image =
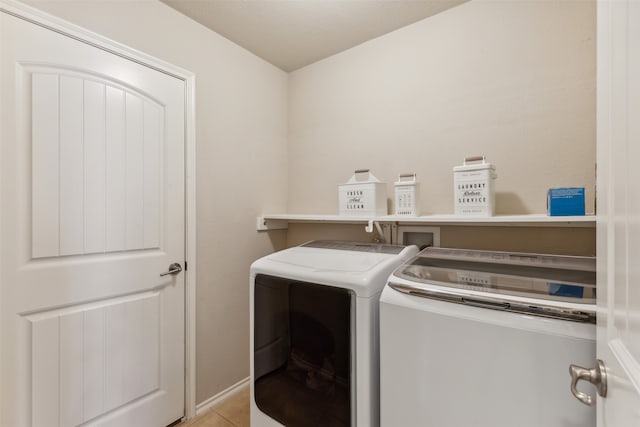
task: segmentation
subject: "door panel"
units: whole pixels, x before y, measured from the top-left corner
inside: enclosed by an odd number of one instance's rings
[[[126,235],[125,221],[126,213],[121,207],[126,205],[126,164],[121,160],[126,158],[124,102],[124,92],[117,88],[106,86],[105,91],[105,137],[106,143],[105,182],[105,195],[106,210],[105,214],[106,240],[106,251],[111,252],[125,247]]]
[[[31,105],[32,111],[32,122],[37,125],[32,127],[32,199],[32,225],[33,247],[32,254],[34,258],[42,257],[50,255],[58,255],[59,251],[59,203],[58,185],[59,173],[58,150],[59,121],[58,112],[58,78],[54,75],[39,74],[32,77],[32,88],[33,92]],[[23,91],[24,103],[28,103],[28,94]]]
[[[160,239],[160,193],[162,177],[161,150],[164,145],[162,128],[164,109],[159,103],[108,81],[76,72],[70,75],[65,70],[30,66],[22,67],[23,81],[31,83],[31,88],[25,88],[21,93],[33,107],[32,130],[34,136],[32,144],[32,214],[33,258],[158,248]],[[114,235],[106,246],[107,232]]]
[[[25,316],[32,332],[32,352],[35,357],[32,363],[32,379],[33,395],[32,414],[35,425],[49,425],[51,419],[60,419],[60,425],[77,425],[90,420],[103,413],[148,394],[157,391],[160,383],[159,373],[160,357],[158,324],[160,309],[160,297],[156,291],[130,297],[118,298],[105,303],[95,303]],[[59,404],[50,399],[59,391]]]
[[[89,80],[84,80],[83,102],[84,106],[83,115],[84,147],[83,145],[84,156],[83,160],[84,164],[83,178],[84,182],[84,225],[83,229],[84,239],[83,253],[95,253],[106,252],[106,211],[107,207],[106,192],[106,158],[105,154],[106,146],[106,99],[105,94],[107,86],[103,83]]]
[[[172,422],[184,415],[184,274],[160,277],[172,262],[183,263],[185,234],[184,207],[184,81],[65,36],[0,12],[1,66],[0,93],[2,100],[0,162],[0,331],[2,342],[0,353],[0,426],[53,426],[94,425],[158,427]]]
[[[57,77],[59,82],[59,96],[53,99],[59,107],[58,115],[59,119],[59,137],[57,142],[58,152],[41,165],[45,168],[51,168],[50,164],[55,162],[59,163],[59,175],[58,188],[59,224],[49,222],[48,226],[59,228],[59,248],[58,255],[84,254],[83,223],[84,213],[83,170],[84,166],[83,157],[83,80],[76,78],[62,75]],[[43,111],[43,115],[49,115],[56,112]],[[39,126],[39,122],[32,122],[32,128]]]

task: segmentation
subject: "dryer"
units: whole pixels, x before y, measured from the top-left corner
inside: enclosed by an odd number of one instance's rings
[[[250,272],[250,304],[251,426],[379,426],[379,354],[378,329],[379,297],[388,277],[394,269],[417,254],[418,247],[336,241],[314,241],[263,257],[252,264]]]
[[[595,258],[436,248],[428,248],[394,272],[382,294],[380,304],[381,364],[381,426],[386,427],[513,427],[595,427],[595,407],[585,406],[570,394],[569,364],[590,365],[595,358],[595,313],[596,281]],[[594,393],[585,386],[584,392]]]

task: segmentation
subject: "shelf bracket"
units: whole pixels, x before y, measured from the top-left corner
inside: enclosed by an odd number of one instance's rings
[[[382,229],[379,222],[374,220],[375,219],[370,219],[368,220],[368,224],[369,225],[365,226],[365,231],[368,233],[373,233],[374,229],[374,225],[375,227],[375,231],[376,229],[378,233],[382,238],[384,235]]]
[[[256,230],[258,231],[262,231],[279,230],[288,229],[288,220],[272,219],[265,218],[264,216],[257,217]]]
[[[368,224],[369,225],[365,226],[365,231],[368,233],[372,233],[374,228],[374,221],[373,219],[369,219],[368,222]]]

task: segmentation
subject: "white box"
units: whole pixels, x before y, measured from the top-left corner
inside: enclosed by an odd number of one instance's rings
[[[463,166],[457,166],[453,168],[454,176],[454,211],[456,215],[473,216],[485,217],[494,215],[495,207],[495,197],[494,180],[498,177],[495,173],[495,168],[492,164],[486,163],[484,156],[465,158]]]
[[[376,216],[387,215],[386,184],[380,181],[367,169],[357,170],[347,183],[340,185],[338,189],[339,205],[339,214],[353,216]]]
[[[395,195],[394,202],[394,214],[401,216],[418,216],[418,184],[416,178],[416,173],[410,174],[400,174],[398,180],[394,184]]]

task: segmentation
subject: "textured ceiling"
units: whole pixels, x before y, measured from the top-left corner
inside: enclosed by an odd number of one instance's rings
[[[468,0],[160,0],[168,5],[206,26],[285,71],[292,71],[362,43],[460,4]]]

